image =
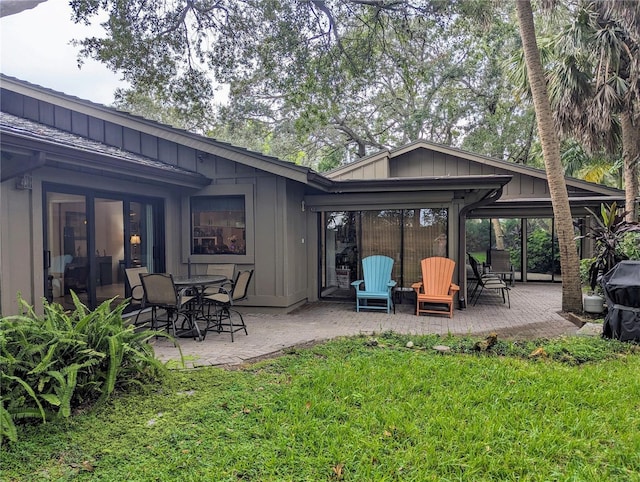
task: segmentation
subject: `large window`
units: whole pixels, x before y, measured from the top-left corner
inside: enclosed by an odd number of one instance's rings
[[[223,254],[230,254],[245,255],[247,251],[246,244],[246,221],[245,196],[241,195],[231,196],[200,196],[191,198],[191,254],[206,254],[210,255]]]
[[[350,283],[356,279],[361,279],[361,260],[365,257],[377,254],[389,256],[394,259],[394,264],[392,276],[397,282],[398,286],[409,287],[421,278],[420,260],[429,256],[448,256],[448,212],[446,208],[424,208],[418,209],[334,212],[323,213],[324,225],[323,249],[324,247],[322,288],[321,295],[325,297],[352,297],[353,293]]]

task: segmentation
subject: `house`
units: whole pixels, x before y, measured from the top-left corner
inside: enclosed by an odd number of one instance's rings
[[[337,169],[326,175],[335,180],[353,180],[425,178],[441,177],[451,179],[462,176],[509,176],[511,180],[498,192],[492,193],[479,201],[467,203],[457,213],[451,210],[449,218],[457,224],[457,229],[449,230],[448,256],[457,260],[465,260],[471,244],[477,246],[480,242],[467,233],[470,221],[485,221],[512,220],[510,224],[515,232],[511,236],[511,246],[506,246],[503,239],[498,239],[506,233],[494,234],[495,223],[486,222],[488,239],[482,249],[490,255],[491,247],[511,250],[511,257],[516,265],[515,278],[521,281],[560,281],[559,260],[553,222],[553,212],[546,174],[544,170],[495,159],[443,145],[419,141],[388,151],[382,151]],[[585,234],[587,227],[592,223],[590,210],[599,213],[601,204],[615,202],[624,206],[624,191],[569,177],[565,177],[572,214],[581,231],[576,234]],[[551,241],[547,253],[532,253],[528,246],[531,235],[538,234],[542,226]],[[468,267],[463,263],[458,263],[458,280],[463,286],[461,297],[466,295],[466,274]],[[593,248],[591,240],[581,240],[579,248],[583,258],[591,255]],[[415,258],[409,261],[415,265]]]
[[[18,311],[17,293],[40,310],[45,297],[69,306],[72,290],[90,307],[114,296],[131,296],[123,269],[142,265],[154,272],[205,273],[209,264],[234,263],[238,269],[255,269],[246,308],[288,312],[305,303],[330,296],[351,295],[347,283],[359,276],[361,258],[370,254],[387,254],[395,258],[394,275],[405,288],[416,280],[420,258],[439,253],[459,260],[465,258],[465,225],[467,218],[552,216],[543,172],[424,142],[376,154],[325,175],[303,167],[2,75],[0,89],[1,118],[0,211],[0,311],[4,316]],[[576,180],[569,180],[577,216],[585,216],[584,206],[597,206],[603,200],[624,200],[624,192]],[[457,275],[464,278],[464,267]]]

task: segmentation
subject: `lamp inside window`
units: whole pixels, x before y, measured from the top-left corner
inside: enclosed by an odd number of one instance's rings
[[[138,247],[141,243],[141,238],[139,234],[132,234],[130,238],[130,243],[132,246],[132,260],[134,263],[139,262],[138,255]]]

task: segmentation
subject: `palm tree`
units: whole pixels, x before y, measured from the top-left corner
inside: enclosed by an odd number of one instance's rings
[[[567,176],[577,177],[590,182],[603,184],[621,189],[623,189],[621,155],[621,150],[616,151],[616,155],[612,155],[605,152],[587,152],[581,142],[571,138],[563,141],[561,145],[561,159]]]
[[[640,117],[637,112],[640,95],[640,34],[640,16],[624,14],[638,12],[640,2],[613,2],[594,1],[581,4],[573,14],[573,22],[554,40],[558,55],[549,79],[552,105],[555,111],[558,124],[564,134],[575,136],[594,152],[604,148],[611,154],[619,149],[619,141],[621,136],[626,199],[625,207],[629,214],[628,220],[633,221],[637,216],[635,199],[638,195],[638,159],[640,155]],[[616,9],[609,8],[616,3]]]
[[[639,218],[635,198],[638,194],[640,186],[640,114],[635,110],[635,116],[631,114],[621,116],[621,121],[623,133],[623,151],[625,186],[625,207],[628,212],[627,221],[632,222]],[[636,107],[640,101],[638,90],[640,83],[640,2],[636,1],[602,2],[602,6],[605,12],[615,17],[626,30],[629,36],[635,43],[635,55],[629,59],[630,69],[635,75],[633,83],[637,89],[631,94],[634,98]]]
[[[574,239],[573,223],[560,155],[560,142],[556,132],[546,85],[545,75],[538,50],[532,9],[530,0],[516,0],[517,15],[527,70],[536,116],[539,137],[541,142],[557,231],[563,280],[562,287],[562,307],[563,311],[582,312],[582,298],[579,271],[579,258]]]

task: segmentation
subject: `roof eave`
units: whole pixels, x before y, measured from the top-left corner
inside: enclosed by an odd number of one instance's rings
[[[483,175],[479,176],[455,176],[408,178],[364,179],[334,180],[330,192],[371,192],[414,191],[429,190],[433,191],[444,190],[479,189],[495,189],[503,187],[513,178],[509,175]]]
[[[2,132],[3,144],[17,142],[21,148],[33,151],[42,161],[33,167],[38,168],[48,166],[54,166],[68,168],[76,170],[81,169],[86,172],[92,172],[102,175],[107,174],[117,178],[129,178],[147,183],[170,185],[189,188],[200,189],[210,184],[211,180],[198,173],[174,170],[165,170],[152,166],[147,166],[127,160],[95,152],[80,148],[41,139],[35,140],[30,136]]]
[[[154,121],[122,111],[50,89],[2,74],[2,88],[30,97],[50,103],[70,110],[167,140],[216,156],[225,158],[244,165],[306,184],[308,180],[308,174],[311,169],[268,156],[181,129]]]

